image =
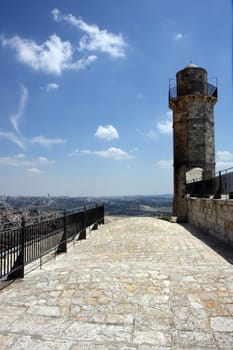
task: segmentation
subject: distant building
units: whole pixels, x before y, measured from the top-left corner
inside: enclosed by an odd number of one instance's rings
[[[186,193],[185,188],[186,181],[190,182],[195,179],[207,179],[215,176],[215,151],[214,128],[214,106],[217,101],[217,87],[208,83],[206,70],[193,64],[190,64],[176,74],[176,86],[169,86],[169,107],[173,112],[173,139],[174,161],[174,190],[173,215],[177,217],[179,221],[185,221],[187,216],[187,205],[185,197]]]

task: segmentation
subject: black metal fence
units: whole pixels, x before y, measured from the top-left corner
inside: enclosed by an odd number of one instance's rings
[[[97,206],[87,207],[74,211],[64,211],[64,213],[58,217],[31,224],[27,224],[23,218],[20,226],[6,231],[0,232],[0,278],[4,278],[11,279],[24,277],[24,266],[53,251],[57,253],[67,252],[67,242],[76,239],[80,240],[86,238],[86,228],[92,225],[95,227],[104,222],[104,205],[95,205]]]
[[[182,89],[178,90],[177,86],[170,86],[169,89],[169,101],[178,97],[188,95],[197,95],[202,94],[215,97],[217,98],[218,92],[217,87],[209,83],[199,82],[194,82],[189,86],[185,85]]]
[[[211,179],[200,181],[194,181],[190,183],[186,184],[186,190],[188,194],[192,196],[203,197],[215,196],[217,198],[221,196],[222,195],[229,195],[231,199],[232,198],[233,192],[233,168],[228,168],[230,169],[226,169],[219,172],[218,175]]]

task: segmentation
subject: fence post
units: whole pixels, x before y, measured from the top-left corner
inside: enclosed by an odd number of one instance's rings
[[[222,190],[222,180],[221,171],[219,171],[218,179],[219,179],[218,183],[218,187],[216,193],[214,195],[214,199],[219,199],[221,198]]]
[[[92,227],[92,230],[97,230],[98,228],[99,220],[99,216],[98,205],[97,202],[95,206],[94,219],[94,223]]]
[[[20,260],[20,265],[19,274],[19,278],[24,278],[24,274],[25,252],[25,219],[26,218],[22,217],[21,228],[21,243]]]
[[[102,214],[101,222],[99,223],[104,224],[105,223],[104,219],[105,211],[104,203],[103,202],[101,209],[100,207],[101,211],[101,216]]]
[[[81,240],[86,239],[86,234],[87,218],[87,213],[86,206],[84,206],[83,211],[83,217],[81,231],[78,239]]]
[[[24,256],[25,238],[25,219],[26,218],[22,217],[20,234],[19,243],[19,254],[12,268],[13,271],[11,272],[7,275],[7,280],[10,280],[20,278],[24,278]]]
[[[222,175],[220,170],[219,173],[219,194],[221,198],[222,190]]]
[[[67,221],[66,210],[64,210],[63,217],[63,232],[61,242],[59,244],[57,251],[57,253],[66,253],[67,251]]]

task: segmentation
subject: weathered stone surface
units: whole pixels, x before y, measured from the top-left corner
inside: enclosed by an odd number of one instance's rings
[[[0,306],[1,310],[0,325],[0,350],[19,349],[118,350],[163,350],[184,349],[227,350],[232,348],[233,328],[233,265],[223,257],[227,253],[222,250],[220,255],[207,245],[208,241],[201,236],[196,237],[188,227],[162,221],[155,218],[106,218],[106,224],[90,234],[86,241],[81,241],[74,246],[70,246],[67,254],[63,254],[25,276],[23,280],[16,281],[0,292]]]
[[[199,332],[198,332],[194,330],[192,331],[175,331],[173,334],[174,344],[174,348],[181,349],[210,349],[214,350],[215,349],[217,350],[218,348],[211,333]]]
[[[19,336],[21,337],[17,337],[17,339],[14,344],[10,347],[10,349],[15,350],[29,349],[38,350],[42,349],[45,350],[58,350],[56,349],[62,350],[66,350],[70,348],[73,342],[69,342],[65,340],[58,340],[58,341],[54,339],[52,340],[39,339],[35,337],[25,336]]]
[[[233,333],[214,333],[214,337],[216,340],[218,344],[220,349],[228,350],[232,350],[233,348]]]
[[[169,106],[173,112],[173,129],[174,151],[174,192],[173,215],[178,217],[178,220],[185,220],[187,217],[187,202],[185,197],[186,191],[186,173],[190,178],[190,171],[196,173],[195,169],[199,169],[197,176],[200,177],[200,173],[204,179],[214,177],[215,173],[214,111],[214,106],[217,101],[217,97],[210,95],[207,86],[207,71],[199,67],[191,67],[187,66],[176,74],[177,95],[169,99]]]
[[[162,346],[170,346],[171,344],[171,335],[169,332],[153,331],[146,331],[142,332],[135,332],[134,335],[133,342],[137,344],[144,344]]]
[[[233,332],[233,316],[232,318],[228,317],[212,317],[210,321],[211,329],[212,327],[214,331],[223,332]]]
[[[212,199],[196,198],[189,198],[187,202],[188,204],[188,219],[190,223],[199,228],[220,239],[233,246],[233,201],[231,200]]]

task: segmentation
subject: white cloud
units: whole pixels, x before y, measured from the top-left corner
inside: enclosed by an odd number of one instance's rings
[[[26,155],[21,153],[18,154],[13,157],[17,158],[22,159],[26,157]]]
[[[134,157],[125,151],[118,148],[113,147],[109,148],[110,149],[100,151],[84,150],[77,150],[74,152],[70,154],[73,155],[93,155],[105,158],[111,158],[117,160],[131,159],[134,158]]]
[[[166,119],[164,120],[162,120],[157,123],[157,127],[160,133],[163,134],[172,134],[172,125],[173,127],[172,120],[172,112],[170,111],[169,110],[166,114]]]
[[[155,165],[160,168],[165,169],[172,169],[172,167],[173,161],[171,160],[159,160],[161,161],[157,161]]]
[[[43,156],[33,159],[27,159],[25,155],[21,154],[16,154],[18,155],[0,157],[0,165],[6,166],[21,167],[21,166],[34,167],[53,164],[55,163],[54,160],[50,160],[46,157],[41,157]]]
[[[172,132],[172,122],[168,120],[164,121],[161,121],[157,123],[157,127],[158,127],[160,133],[165,134],[171,134]]]
[[[59,84],[55,83],[49,83],[44,87],[42,87],[42,90],[44,90],[48,92],[52,90],[55,90],[59,88]]]
[[[119,137],[118,131],[111,125],[102,126],[100,125],[97,129],[95,136],[99,138],[108,140],[109,141],[114,139],[118,139]]]
[[[152,129],[146,132],[142,131],[141,130],[137,128],[136,130],[139,135],[145,137],[149,138],[150,139],[156,139],[157,137],[157,136],[156,132]]]
[[[216,154],[217,158],[222,161],[233,161],[233,154],[231,152],[227,151],[217,151]]]
[[[216,170],[222,170],[233,167],[233,153],[232,153],[228,151],[224,150],[225,151],[217,151],[216,154]]]
[[[184,37],[184,35],[182,33],[178,32],[179,33],[174,33],[173,38],[175,41],[179,41],[183,39]]]
[[[82,59],[75,61],[74,58],[74,49],[69,41],[62,41],[58,35],[54,34],[50,36],[51,37],[40,45],[33,41],[34,40],[26,39],[16,36],[8,39],[3,36],[0,37],[0,41],[3,46],[7,46],[12,48],[16,50],[18,60],[23,63],[29,65],[33,69],[37,71],[41,71],[52,74],[61,75],[63,70],[74,69],[78,70],[84,68],[96,60],[97,56],[92,56]]]
[[[6,139],[11,142],[15,144],[19,147],[24,150],[26,148],[25,139],[22,137],[16,134],[16,133],[4,131],[0,131],[0,138],[2,138]]]
[[[43,171],[38,168],[32,167],[34,168],[28,168],[27,171],[28,173],[33,174],[38,174],[45,173]]]
[[[106,29],[102,30],[96,25],[91,25],[83,21],[81,17],[77,18],[71,14],[67,15],[63,15],[58,9],[53,9],[52,14],[55,21],[59,21],[63,20],[67,22],[85,33],[85,35],[81,37],[79,44],[80,46],[80,50],[98,51],[106,53],[114,57],[125,57],[125,50],[126,44],[121,33],[117,35],[107,31]]]
[[[56,8],[54,8],[51,12],[54,20],[57,22],[57,21],[61,20],[61,16],[60,11]]]
[[[75,62],[68,64],[70,65],[65,66],[66,69],[72,69],[77,70],[84,69],[89,66],[89,65],[97,60],[97,56],[93,55],[90,55],[90,56],[80,59]]]
[[[48,148],[54,145],[60,144],[64,144],[66,141],[66,140],[58,138],[54,139],[47,138],[43,136],[36,136],[38,137],[34,137],[29,141],[34,144],[38,144],[43,147],[47,147]]]
[[[16,113],[11,116],[10,117],[10,121],[12,125],[18,134],[20,134],[19,127],[19,120],[22,115],[24,112],[25,107],[27,100],[28,95],[28,91],[26,87],[24,86],[22,86],[22,93],[20,99],[18,110]]]
[[[9,166],[26,166],[30,165],[30,162],[27,160],[23,160],[18,157],[18,155],[14,156],[8,156],[0,157],[0,165]]]
[[[146,136],[150,139],[156,139],[158,137],[155,131],[151,129],[152,130],[149,130],[146,134]]]
[[[37,164],[44,165],[50,164],[54,164],[55,162],[54,160],[50,160],[46,157],[41,156],[37,158],[33,161],[33,162]]]

